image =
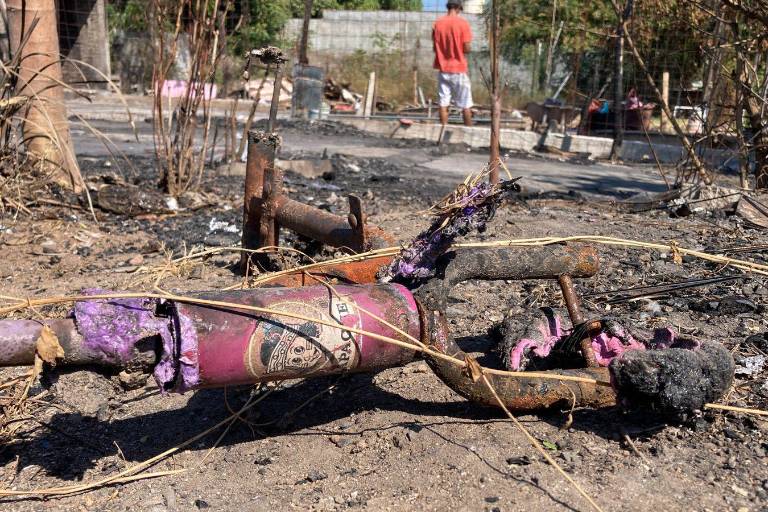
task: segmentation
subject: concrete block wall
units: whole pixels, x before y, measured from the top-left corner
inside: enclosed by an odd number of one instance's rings
[[[350,118],[338,115],[335,120],[355,127],[361,130],[381,135],[389,136],[394,132],[394,138],[420,139],[436,141],[440,134],[440,125],[436,123],[415,123],[411,126],[394,131],[400,122],[396,120],[385,120]],[[614,139],[599,137],[553,133],[549,133],[544,141],[544,145],[571,152],[588,153],[595,159],[609,159]],[[443,133],[444,141],[450,143],[463,143],[473,147],[480,148],[489,147],[489,128],[484,126],[465,127],[460,125],[448,125]],[[517,151],[532,151],[540,143],[541,135],[535,132],[509,129],[502,129],[500,133],[500,143],[503,149]],[[652,150],[646,141],[625,140],[622,146],[621,159],[630,162],[653,162]],[[681,145],[667,144],[654,144],[653,149],[662,164],[675,164],[685,157],[685,153]],[[714,149],[705,151],[699,156],[712,167],[718,168],[735,155],[732,151]]]
[[[314,52],[333,52],[339,55],[349,54],[359,50],[369,52],[387,49],[413,50],[417,45],[423,48],[431,61],[431,32],[434,21],[445,13],[438,12],[370,11],[325,10],[321,18],[310,20],[309,49]],[[464,18],[469,22],[476,40],[485,41],[485,29],[481,17],[475,14],[463,14]],[[302,19],[291,19],[284,28],[283,37],[287,40],[296,40],[299,36],[302,25]]]
[[[63,77],[67,83],[85,86],[105,87],[103,74],[109,78],[111,74],[109,44],[105,0],[58,0],[57,4],[59,12],[59,32],[60,52],[65,58],[62,68]],[[79,65],[74,61],[81,61],[89,64],[95,68],[98,72],[86,66]],[[91,83],[80,85],[83,81]]]

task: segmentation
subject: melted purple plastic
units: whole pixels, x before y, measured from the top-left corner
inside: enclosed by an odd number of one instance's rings
[[[680,338],[669,328],[655,329],[652,340],[641,342],[620,325],[611,322],[609,327],[599,334],[591,338],[592,346],[597,361],[600,366],[607,367],[614,358],[621,357],[625,352],[633,350],[661,350],[669,348],[682,348],[694,350],[699,347],[699,343],[690,339]],[[556,315],[551,316],[547,315],[546,320],[538,322],[538,332],[532,337],[519,339],[512,348],[508,358],[510,369],[517,371],[524,370],[528,361],[529,353],[539,358],[545,358],[549,356],[553,348],[570,334],[570,330],[562,328],[561,319]]]
[[[194,326],[189,319],[178,314],[174,307],[169,308],[171,314],[167,317],[156,314],[160,301],[156,299],[142,298],[117,298],[80,301],[75,304],[73,313],[78,329],[84,340],[84,345],[94,351],[101,353],[106,362],[121,364],[129,362],[134,356],[134,347],[140,341],[148,337],[159,336],[162,341],[162,352],[153,372],[155,379],[162,390],[184,391],[192,388],[199,383],[199,370],[197,356],[197,338]],[[83,292],[90,295],[107,294],[106,290],[90,289]]]

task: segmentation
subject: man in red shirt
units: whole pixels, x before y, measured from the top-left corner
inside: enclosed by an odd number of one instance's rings
[[[470,126],[472,122],[471,110],[472,104],[471,85],[467,73],[468,69],[465,55],[470,52],[470,43],[472,39],[470,24],[459,15],[463,9],[462,0],[447,0],[447,15],[440,18],[434,23],[432,36],[435,55],[434,68],[438,70],[438,94],[440,118],[442,125],[448,124],[448,108],[453,100],[457,107],[461,108],[465,125]]]

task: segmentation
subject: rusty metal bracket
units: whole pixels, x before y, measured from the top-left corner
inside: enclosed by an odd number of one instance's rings
[[[279,246],[279,229],[283,227],[323,243],[355,253],[392,246],[396,243],[394,237],[377,227],[366,224],[366,219],[360,197],[349,195],[350,214],[345,218],[288,198],[283,192],[283,175],[281,170],[275,166],[275,158],[281,143],[280,137],[274,133],[251,131],[248,135],[248,153],[246,167],[243,232],[242,245],[244,249],[256,249]],[[245,272],[250,261],[254,261],[264,269],[274,268],[274,264],[269,255],[260,254],[252,259],[248,253],[244,253],[241,262],[241,269]]]

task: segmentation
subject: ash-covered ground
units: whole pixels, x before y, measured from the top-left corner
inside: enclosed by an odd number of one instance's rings
[[[233,426],[213,450],[220,432],[213,433],[153,467],[153,471],[188,469],[183,473],[106,487],[71,497],[44,499],[1,498],[3,510],[348,510],[590,510],[584,499],[535,452],[523,435],[496,410],[479,407],[460,398],[435,377],[423,361],[371,375],[357,375],[292,382],[273,393]],[[681,422],[614,409],[577,409],[569,426],[567,410],[520,416],[521,421],[580,485],[606,510],[764,510],[768,499],[768,422],[758,417],[709,411]],[[0,216],[0,279],[3,295],[36,298],[77,292],[83,288],[197,291],[239,284],[236,253],[215,254],[207,258],[170,266],[169,259],[201,248],[237,246],[240,240],[243,176],[210,173],[200,195],[188,199],[195,209],[128,216],[97,210],[98,224],[85,207],[36,206],[30,215]],[[30,407],[0,448],[0,488],[17,490],[50,487],[98,480],[169,449],[222,420],[248,400],[251,388],[205,390],[162,397],[151,379],[140,389],[125,390],[117,376],[93,372],[58,372],[53,370],[32,386]],[[595,278],[576,281],[590,315],[616,317],[637,330],[669,325],[684,335],[723,342],[737,361],[736,381],[724,404],[768,408],[768,280],[686,256],[677,264],[672,253],[600,245],[601,271]],[[314,180],[288,172],[285,189],[292,198],[344,215],[347,211],[346,194],[362,196],[370,220],[405,242],[431,223],[425,210],[461,180],[420,164],[413,154],[459,161],[474,153],[464,148],[369,137],[332,124],[308,125],[291,123],[281,127],[286,143],[280,158],[321,157],[320,144],[310,151],[297,142],[305,138],[354,139],[364,150],[326,152],[333,170]],[[611,196],[598,180],[594,193],[566,188],[516,198],[501,207],[486,232],[468,238],[485,241],[546,236],[601,235],[669,243],[768,264],[766,231],[749,227],[740,217],[719,211],[674,218],[667,209],[628,214],[614,203],[621,193]],[[508,314],[523,328],[535,307],[563,305],[555,282],[468,282],[454,289],[447,312],[453,332],[464,349],[489,353],[495,344],[489,333]],[[150,189],[156,180],[151,159],[134,158],[136,172],[106,167],[100,158],[83,159],[85,174],[99,184],[117,178]],[[733,280],[645,299],[608,304],[620,289],[714,276],[734,276]],[[335,254],[283,232],[283,242],[324,259]],[[67,306],[15,313],[13,318],[66,314]],[[529,167],[545,169],[563,162],[524,157]],[[1,383],[23,370],[0,370]],[[384,157],[360,156],[368,146],[375,155],[395,151]],[[590,171],[590,165],[571,165],[571,172]]]

